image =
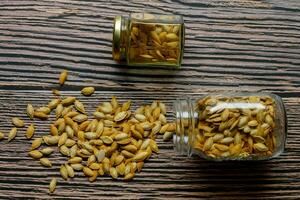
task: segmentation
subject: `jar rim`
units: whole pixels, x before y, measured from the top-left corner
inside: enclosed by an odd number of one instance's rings
[[[114,20],[113,34],[112,47],[112,51],[113,59],[117,61],[120,61],[121,59],[121,51],[120,53],[121,45],[121,40],[122,22],[122,16],[118,15],[120,16],[116,16]]]

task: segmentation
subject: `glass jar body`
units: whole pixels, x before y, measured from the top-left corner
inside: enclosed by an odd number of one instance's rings
[[[113,44],[113,55],[118,55],[120,51],[122,56],[114,56],[114,59],[120,62],[125,62],[130,66],[135,66],[139,65],[148,66],[163,66],[180,67],[183,55],[184,43],[184,24],[181,16],[173,15],[156,15],[145,13],[133,13],[127,18],[118,16],[115,21]],[[115,42],[119,40],[121,42]]]
[[[176,121],[176,134],[173,139],[176,151],[190,155],[196,154],[206,159],[215,161],[232,160],[266,160],[278,156],[284,149],[286,138],[286,128],[287,126],[286,115],[283,103],[280,97],[274,94],[256,93],[235,93],[231,94],[218,94],[208,95],[198,98],[177,99],[175,103]]]

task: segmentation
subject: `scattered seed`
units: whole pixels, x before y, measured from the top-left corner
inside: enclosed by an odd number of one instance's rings
[[[40,161],[41,164],[46,167],[52,167],[52,164],[49,159],[45,158],[41,158]]]
[[[27,114],[31,120],[32,119],[34,118],[34,109],[32,105],[30,104],[28,104],[27,107]]]
[[[60,75],[59,78],[59,83],[61,86],[64,85],[65,81],[67,80],[68,72],[67,70],[63,70]]]
[[[63,179],[68,180],[68,172],[65,166],[66,165],[61,165],[60,169],[60,173]]]
[[[9,142],[15,138],[17,133],[17,128],[15,127],[13,128],[12,128],[8,135],[8,142]]]
[[[46,114],[42,112],[39,112],[35,111],[34,113],[34,117],[38,118],[42,120],[47,120],[49,116]]]
[[[39,159],[44,155],[39,151],[37,150],[32,150],[34,151],[31,151],[28,153],[30,157],[31,156],[32,158]]]
[[[62,105],[67,106],[74,103],[76,99],[75,97],[68,97],[64,99],[61,101],[61,103]]]
[[[43,149],[42,148],[41,153],[44,155],[51,155],[49,154],[53,153],[54,150],[52,148],[48,147],[47,147]]]
[[[91,96],[95,91],[94,87],[86,87],[82,89],[81,92],[84,96]]]
[[[15,127],[19,127],[19,128],[24,126],[24,122],[20,119],[16,117],[13,117],[12,119],[12,123]]]
[[[37,139],[33,140],[31,147],[31,150],[37,149],[39,146],[40,148],[40,146],[42,143],[43,139],[41,138],[35,138]]]
[[[52,179],[49,185],[49,190],[52,194],[54,192],[56,188],[57,182],[56,178],[52,178]]]
[[[30,124],[27,129],[26,131],[26,135],[25,133],[27,139],[29,139],[33,137],[35,131],[34,124]]]

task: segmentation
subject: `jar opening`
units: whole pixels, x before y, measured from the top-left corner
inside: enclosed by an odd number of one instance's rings
[[[125,60],[125,55],[126,51],[125,44],[125,37],[124,32],[126,32],[126,23],[125,19],[121,16],[116,16],[114,20],[113,36],[112,47],[112,51],[113,59],[118,62]]]

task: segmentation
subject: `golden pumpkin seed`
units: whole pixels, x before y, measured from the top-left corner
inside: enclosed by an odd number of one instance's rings
[[[37,149],[39,146],[40,148],[40,146],[42,143],[43,139],[41,138],[35,138],[37,139],[33,140],[31,147],[31,150]]]
[[[26,131],[26,135],[25,133],[27,139],[29,139],[33,137],[35,130],[34,125],[32,124],[30,124],[27,129]]]
[[[46,114],[42,112],[39,112],[35,111],[34,113],[34,117],[38,118],[42,120],[47,120],[49,116]]]
[[[17,134],[17,128],[15,127],[13,128],[12,128],[8,135],[8,142],[9,142],[15,138]]]
[[[61,103],[62,105],[67,106],[74,103],[76,99],[75,97],[68,97],[64,99],[61,101]]]
[[[68,172],[65,166],[66,165],[61,165],[60,169],[60,173],[63,179],[68,180]]]
[[[12,119],[12,123],[15,127],[19,127],[19,128],[24,126],[24,122],[20,119],[16,117],[13,117]]]
[[[32,119],[34,118],[34,109],[32,105],[30,104],[28,104],[27,107],[27,114],[31,120]]]
[[[84,106],[80,101],[76,100],[75,99],[74,105],[77,110],[82,113],[85,113],[85,107]]]
[[[36,112],[41,112],[46,114],[47,116],[51,111],[49,107],[40,107],[36,109]]]
[[[39,159],[44,155],[39,151],[37,150],[32,150],[34,151],[31,151],[28,153],[30,157],[31,156],[32,158]]]
[[[67,70],[63,70],[60,75],[59,78],[59,83],[61,86],[64,85],[65,81],[67,80],[68,72]]]
[[[84,175],[89,176],[93,176],[94,174],[92,169],[91,171],[91,169],[87,167],[83,167],[83,169]]]
[[[54,150],[52,148],[48,147],[47,147],[43,149],[42,148],[41,153],[44,155],[51,155],[49,154],[53,153]]]
[[[84,87],[81,91],[81,93],[85,96],[90,96],[95,92],[95,88],[93,87]]]
[[[57,182],[56,178],[52,178],[52,179],[49,185],[49,190],[52,194],[54,192],[56,188]]]
[[[49,159],[45,158],[41,158],[40,161],[41,164],[46,167],[52,167],[52,164]]]

